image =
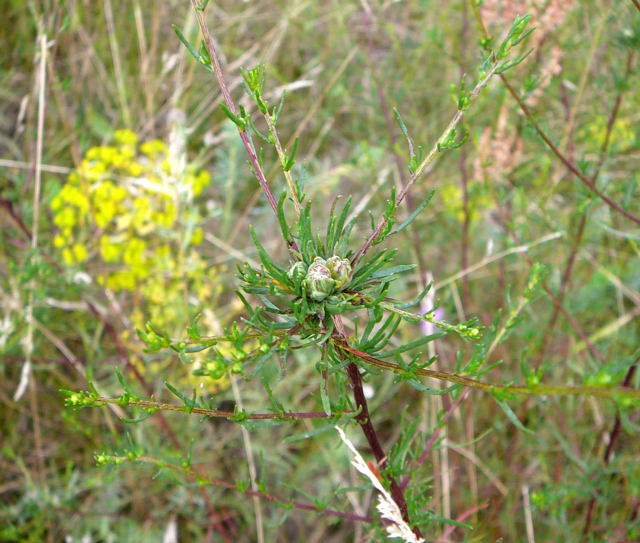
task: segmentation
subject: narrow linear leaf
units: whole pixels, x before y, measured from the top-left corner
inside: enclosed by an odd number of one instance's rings
[[[295,434],[283,439],[283,443],[290,443],[301,440],[307,439],[314,436],[327,432],[334,431],[334,424],[327,424],[307,432]]]
[[[286,173],[292,168],[295,162],[295,158],[297,153],[299,138],[296,137],[291,152],[287,157],[285,162],[283,165],[283,169]]]
[[[412,223],[415,219],[426,207],[429,204],[435,193],[435,190],[431,190],[427,196],[416,208],[407,218],[407,219],[391,231],[389,235],[392,235],[400,232]]]
[[[201,62],[200,55],[192,45],[186,38],[182,32],[177,25],[173,24],[171,26],[176,34],[178,38],[189,51],[196,61]]]
[[[227,117],[243,131],[246,129],[246,121],[231,111],[227,105],[221,102],[220,107]]]
[[[534,435],[533,431],[525,427],[507,403],[498,399],[494,397],[495,400],[510,421],[520,430],[524,432],[529,434]]]

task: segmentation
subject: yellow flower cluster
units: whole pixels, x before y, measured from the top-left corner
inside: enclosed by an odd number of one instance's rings
[[[195,248],[203,242],[202,218],[194,201],[211,181],[210,174],[181,158],[161,140],[140,141],[132,130],[119,130],[114,133],[114,145],[96,146],[88,150],[78,168],[69,175],[66,182],[50,204],[54,222],[58,231],[54,239],[54,246],[67,266],[80,267],[96,278],[97,282],[110,290],[131,292],[129,299],[132,304],[129,315],[133,328],[143,328],[146,321],[174,333],[182,333],[189,319],[189,305],[193,299],[205,300],[219,290],[209,267]],[[157,364],[146,365],[132,357],[143,372],[153,372]],[[226,388],[228,381],[226,374],[213,384],[217,389]],[[127,343],[135,341],[128,329],[122,339]],[[170,164],[186,164],[178,173]],[[159,362],[158,370],[170,363],[168,359]]]
[[[631,120],[627,119],[618,119],[612,127],[609,144],[610,148],[617,149],[626,149],[634,145],[636,137],[634,126]],[[585,141],[588,146],[594,150],[600,150],[606,139],[608,121],[604,116],[599,116],[579,131],[579,137]]]
[[[460,222],[464,222],[464,209],[462,189],[457,184],[449,183],[441,187],[438,193],[443,203],[445,212]],[[490,207],[492,204],[492,199],[482,188],[480,183],[474,183],[470,185],[469,202],[469,206],[470,222],[473,222],[479,218],[481,209]]]
[[[67,182],[51,202],[54,224],[60,229],[53,242],[61,252],[63,261],[67,266],[82,265],[93,256],[100,257],[104,265],[97,277],[98,282],[113,290],[133,290],[140,282],[149,278],[151,274],[164,274],[167,270],[168,257],[176,247],[195,246],[202,242],[203,234],[200,228],[181,228],[180,219],[186,219],[192,225],[202,221],[195,211],[181,212],[181,207],[187,207],[184,195],[189,199],[199,195],[210,181],[209,173],[189,165],[185,169],[181,179],[168,179],[169,149],[161,140],[151,140],[138,145],[138,136],[130,130],[119,130],[114,133],[115,145],[94,147],[88,150],[80,166],[69,175]],[[187,243],[179,237],[189,231]]]

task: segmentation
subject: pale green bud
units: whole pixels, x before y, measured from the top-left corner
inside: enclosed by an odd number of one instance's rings
[[[307,271],[307,267],[305,263],[301,261],[296,261],[291,267],[287,273],[288,277],[296,284],[306,276]]]
[[[332,293],[337,282],[331,277],[331,273],[326,265],[326,261],[320,257],[316,257],[313,262],[308,268],[304,284],[305,289],[311,298],[316,301],[322,301]]]
[[[341,289],[349,282],[352,270],[349,260],[341,258],[337,256],[333,256],[327,260],[326,265],[330,272],[331,276],[336,282],[335,289]]]

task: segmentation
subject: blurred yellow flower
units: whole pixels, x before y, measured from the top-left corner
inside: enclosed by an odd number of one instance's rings
[[[114,144],[91,147],[86,153],[78,168],[69,175],[66,182],[49,203],[58,232],[52,242],[66,266],[79,268],[95,276],[98,284],[113,291],[132,292],[130,319],[134,327],[142,328],[148,319],[161,328],[183,329],[191,315],[190,300],[210,296],[219,289],[213,285],[215,276],[195,248],[203,242],[202,217],[194,200],[211,183],[211,175],[186,160],[176,160],[175,151],[157,139],[140,143],[136,132],[126,129],[114,131]],[[224,375],[215,386],[225,388],[229,383]],[[183,171],[172,171],[176,164],[182,164]]]

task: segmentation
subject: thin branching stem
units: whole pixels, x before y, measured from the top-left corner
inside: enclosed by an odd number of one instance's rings
[[[466,376],[439,371],[420,368],[411,371],[412,373],[442,381],[458,384],[467,387],[492,392],[520,395],[534,396],[551,395],[591,396],[602,398],[619,398],[640,399],[640,390],[636,390],[622,387],[580,386],[556,385],[504,385],[487,383]],[[407,370],[396,364],[383,360],[361,351],[351,346],[344,340],[338,341],[333,341],[338,349],[348,353],[371,365],[399,373],[407,374]]]
[[[588,214],[586,209],[579,220],[571,250],[561,277],[561,281],[558,291],[558,302],[562,303],[568,287],[576,261],[576,257],[582,242],[586,229]],[[608,118],[606,132],[600,151],[600,155],[594,172],[591,179],[594,184],[596,183],[607,156],[613,130],[620,108],[626,87],[622,87],[617,94]],[[551,333],[555,326],[560,311],[559,305],[555,305],[553,313],[547,323],[546,331],[543,335],[544,338],[550,337]],[[536,362],[535,363],[536,367],[540,367],[545,357],[551,342],[547,341],[543,341],[540,347]],[[634,59],[634,55],[633,51],[628,51],[625,74],[625,78],[631,74]]]
[[[238,413],[230,411],[183,406],[147,400],[127,399],[125,403],[121,398],[113,398],[101,396],[91,400],[96,403],[101,404],[108,404],[132,406],[143,408],[152,412],[157,411],[165,411],[182,412],[210,417],[231,419],[238,417]],[[243,420],[289,420],[304,419],[339,418],[343,415],[353,415],[354,411],[346,411],[342,412],[335,412],[328,416],[325,412],[293,412],[271,413],[258,413],[248,414],[242,417]]]
[[[232,98],[221,67],[218,54],[215,45],[204,16],[204,11],[199,8],[199,4],[197,0],[191,0],[192,5],[201,31],[204,38],[204,43],[210,58],[213,69],[225,103],[227,107],[234,115],[238,115],[239,112]],[[253,170],[262,190],[266,197],[275,215],[278,216],[278,203],[271,189],[268,181],[259,161],[252,142],[246,130],[242,129],[238,126],[238,131]]]
[[[556,157],[562,162],[564,166],[580,180],[590,191],[601,199],[607,206],[621,214],[633,222],[640,225],[640,218],[623,208],[617,203],[609,198],[601,191],[597,187],[594,181],[581,171],[551,140],[548,135],[544,132],[527,105],[502,72],[499,75],[503,83],[511,95],[516,101],[519,107],[535,131]],[[490,36],[482,18],[477,2],[470,0],[471,5],[479,27],[484,38],[488,40]]]
[[[293,178],[289,169],[284,167],[284,165],[287,159],[287,156],[280,140],[276,127],[276,122],[273,116],[267,112],[263,114],[266,123],[280,162],[283,165],[282,170],[292,199],[297,218],[299,217],[302,210],[302,205],[298,197],[298,193],[295,187]]]
[[[132,363],[128,355],[125,347],[122,343],[120,337],[115,328],[111,323],[97,308],[91,301],[86,300],[87,307],[101,322],[114,345],[121,363],[134,375],[134,377],[147,394],[153,394],[153,388],[147,381],[136,366]],[[203,499],[212,523],[225,540],[229,541],[226,533],[226,529],[223,522],[219,520],[219,516],[210,498],[202,487],[199,491]],[[158,427],[162,430],[171,443],[175,450],[179,451],[183,448],[180,441],[163,413],[159,413],[157,420]]]
[[[410,177],[406,180],[396,198],[395,205],[398,206],[403,202],[413,184],[426,173],[440,151],[441,153],[441,146],[447,139],[463,118],[465,110],[458,109],[449,123],[441,135],[436,141],[425,158],[418,166]],[[355,266],[358,261],[371,247],[387,224],[387,218],[382,218],[378,223],[369,237],[356,253],[352,259],[352,266]],[[494,74],[500,63],[495,61],[483,79],[481,79],[474,88],[470,95],[470,103],[474,102],[481,91],[488,83]]]
[[[284,498],[265,492],[248,488],[244,489],[239,488],[237,484],[196,473],[193,469],[188,466],[174,464],[150,457],[144,456],[137,456],[132,459],[126,456],[111,455],[109,459],[117,461],[124,461],[131,460],[138,462],[154,465],[161,468],[170,470],[196,479],[200,485],[211,485],[236,491],[240,491],[249,496],[255,496],[272,502],[276,502],[286,507],[315,512],[330,516],[345,518],[351,520],[365,522],[372,522],[372,518],[367,516],[344,512],[328,508],[321,508],[317,506],[300,502],[293,502]]]
[[[421,465],[425,464],[432,448],[442,433],[442,429],[446,423],[458,407],[469,395],[469,391],[467,389],[459,395],[455,402],[451,404],[442,418],[438,427],[434,429],[430,437],[426,442],[420,455],[415,464]],[[410,482],[411,473],[409,470],[403,477],[400,485],[402,489],[406,488]]]

